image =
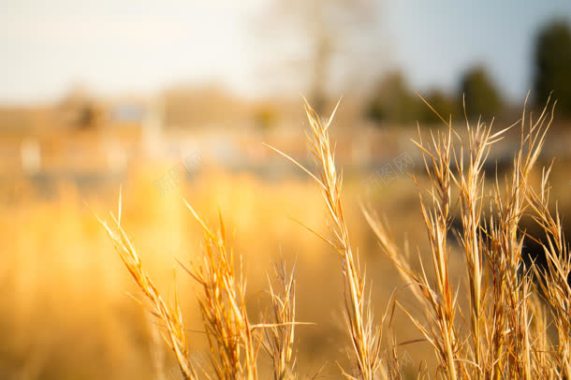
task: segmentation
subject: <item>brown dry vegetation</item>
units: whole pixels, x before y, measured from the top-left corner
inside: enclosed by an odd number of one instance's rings
[[[466,139],[457,148],[453,141],[460,138],[446,120],[447,130],[431,134],[429,142],[424,142],[421,135],[416,144],[422,153],[429,182],[426,196],[421,190],[420,202],[422,217],[427,233],[432,271],[428,271],[420,258],[420,270],[413,269],[408,258],[395,244],[384,223],[365,210],[365,217],[376,234],[381,249],[390,259],[420,305],[421,317],[396,301],[388,307],[399,305],[434,352],[434,369],[420,369],[419,375],[432,373],[449,379],[468,378],[534,378],[540,376],[559,378],[571,376],[569,315],[571,295],[569,280],[571,265],[558,211],[552,214],[549,207],[549,169],[543,169],[540,186],[533,188],[530,176],[540,156],[551,121],[552,111],[546,107],[535,119],[523,110],[520,145],[514,156],[512,173],[503,180],[497,178],[485,195],[484,165],[494,144],[502,140],[510,127],[496,131],[482,122],[472,125],[468,122]],[[246,303],[246,283],[234,252],[228,245],[225,225],[220,214],[218,230],[212,229],[187,202],[188,209],[204,232],[203,261],[196,269],[186,269],[202,289],[198,296],[205,332],[210,348],[211,369],[198,365],[189,356],[190,344],[185,337],[182,315],[177,296],[170,308],[162,299],[143,268],[139,257],[121,225],[121,199],[117,216],[112,216],[113,228],[103,223],[126,267],[148,300],[155,315],[164,326],[166,342],[174,353],[184,378],[195,379],[212,374],[221,379],[241,378],[258,379],[259,347],[264,344],[264,329],[274,330],[273,345],[266,341],[267,350],[274,362],[274,379],[295,378],[293,351],[295,332],[295,294],[287,291],[281,296],[272,293],[275,320],[252,323]],[[336,169],[333,144],[328,134],[334,114],[325,122],[306,104],[310,130],[308,134],[310,151],[318,167],[318,174],[314,174],[291,157],[274,148],[279,153],[296,165],[317,183],[326,205],[330,233],[321,234],[306,227],[338,253],[343,281],[343,312],[348,342],[339,344],[348,352],[349,368],[339,368],[343,377],[365,379],[402,377],[397,345],[384,345],[383,336],[387,314],[381,319],[375,318],[367,277],[353,248],[341,198],[344,177]],[[527,233],[520,225],[527,210],[548,238],[542,242],[547,265],[542,267],[524,262],[523,243]],[[456,231],[458,241],[464,252],[467,286],[450,278],[449,238],[452,218],[451,209],[457,201],[461,229]],[[461,306],[458,300],[460,292],[466,292],[469,306]],[[549,331],[551,324],[556,331],[555,336]]]
[[[16,200],[4,206],[1,216],[3,249],[2,291],[4,296],[2,319],[3,353],[1,378],[153,378],[153,326],[162,326],[152,318],[148,318],[131,296],[142,298],[114,254],[110,241],[96,219],[97,214],[103,216],[116,203],[117,189],[91,196],[87,200],[72,187],[62,185],[55,200],[38,197],[23,184],[18,190]],[[317,189],[309,181],[291,179],[269,183],[248,175],[232,175],[219,172],[200,175],[189,183],[181,182],[180,187],[162,195],[155,182],[168,168],[134,174],[124,185],[122,223],[134,242],[143,263],[167,303],[172,301],[174,285],[178,290],[187,336],[192,343],[191,357],[207,364],[207,344],[202,333],[200,314],[195,296],[199,289],[176,261],[189,265],[201,261],[201,231],[182,202],[181,193],[209,221],[217,221],[217,210],[223,210],[229,238],[236,252],[243,257],[248,308],[255,323],[259,323],[262,310],[267,314],[271,299],[267,291],[267,273],[273,273],[273,264],[283,259],[289,268],[296,263],[296,288],[305,288],[303,294],[296,294],[296,316],[299,321],[314,323],[296,328],[296,338],[304,341],[303,347],[296,345],[298,371],[313,374],[319,372],[335,376],[338,372],[335,360],[345,355],[334,344],[340,338],[343,319],[337,312],[340,301],[332,295],[341,290],[340,275],[329,269],[338,264],[328,247],[296,222],[301,221],[322,233],[326,231],[326,215]],[[346,187],[347,217],[353,228],[353,239],[362,252],[373,252],[374,241],[359,211],[358,201],[365,196],[364,183],[354,181]],[[372,254],[368,260],[376,275],[395,278],[377,255]],[[167,378],[178,378],[178,372],[170,355],[164,355]],[[379,299],[386,300],[391,289],[375,288]],[[408,186],[411,199],[413,188],[404,178],[394,184],[399,187]]]
[[[155,186],[165,168],[135,172],[123,186],[121,207],[110,217],[103,217],[116,198],[115,190],[85,200],[71,187],[61,187],[56,200],[41,199],[27,193],[25,184],[18,188],[16,201],[4,205],[0,220],[4,254],[0,282],[4,298],[0,322],[3,339],[0,378],[161,378],[291,378],[352,376],[369,379],[391,377],[500,378],[569,377],[569,263],[561,223],[548,196],[547,178],[537,160],[549,119],[549,108],[540,120],[526,120],[511,129],[522,131],[521,150],[515,153],[514,169],[501,174],[496,182],[481,171],[489,149],[501,144],[502,131],[474,124],[461,140],[449,126],[416,142],[426,158],[428,177],[417,170],[417,185],[404,175],[382,182],[353,178],[344,184],[340,168],[335,167],[334,145],[329,136],[329,119],[323,121],[308,107],[310,147],[317,165],[308,168],[307,179],[266,182],[247,175],[228,175],[211,169],[165,193]],[[524,219],[534,219],[547,236],[546,267],[524,267]],[[102,215],[123,264],[111,253],[112,245],[94,215]],[[547,271],[540,281],[531,281],[537,271]],[[418,209],[416,191],[423,193]],[[276,261],[285,264],[274,272]]]

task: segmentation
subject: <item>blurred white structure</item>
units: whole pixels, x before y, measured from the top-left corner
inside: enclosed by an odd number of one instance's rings
[[[29,138],[22,141],[20,148],[21,161],[22,169],[26,174],[33,174],[38,173],[41,168],[41,151],[40,146],[37,140]]]
[[[162,136],[164,120],[164,100],[160,95],[151,99],[148,104],[144,119],[142,123],[142,137],[141,141],[143,150],[148,157],[156,157],[162,153],[162,144],[163,146]]]

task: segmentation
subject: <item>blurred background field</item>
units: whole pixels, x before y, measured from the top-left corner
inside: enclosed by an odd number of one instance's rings
[[[414,255],[428,249],[416,191],[424,186],[423,163],[411,139],[422,133],[442,128],[439,120],[417,95],[423,96],[441,115],[451,115],[461,131],[464,120],[493,119],[499,129],[519,119],[528,90],[527,110],[537,110],[550,94],[559,101],[541,164],[553,163],[553,195],[566,222],[571,214],[571,6],[568,2],[484,1],[469,5],[444,0],[430,6],[415,1],[247,1],[242,4],[218,0],[207,6],[198,2],[111,2],[93,3],[57,1],[51,5],[7,0],[0,11],[0,355],[0,379],[179,379],[175,362],[161,340],[156,320],[132,298],[141,298],[97,219],[116,209],[120,188],[123,200],[123,223],[162,293],[173,298],[175,286],[181,298],[193,355],[199,362],[207,349],[195,295],[196,285],[176,261],[195,263],[201,255],[201,232],[181,200],[186,199],[212,223],[220,210],[231,233],[231,244],[243,260],[248,282],[248,306],[254,319],[268,311],[267,274],[280,258],[297,268],[298,319],[316,324],[298,327],[298,372],[312,378],[340,378],[338,363],[346,364],[342,313],[342,284],[337,255],[300,223],[327,235],[327,217],[318,188],[303,172],[263,144],[271,144],[312,168],[304,134],[306,124],[301,93],[324,115],[344,96],[333,128],[338,164],[345,176],[344,207],[353,242],[373,284],[372,296],[378,316],[383,314],[393,290],[405,305],[410,297],[392,265],[381,254],[360,209],[367,204],[386,217],[399,243]],[[519,137],[516,127],[493,152],[487,174],[505,176]],[[423,342],[401,346],[405,372],[414,373],[423,360],[431,367],[430,347]],[[400,343],[420,338],[403,313],[397,312],[392,331]]]

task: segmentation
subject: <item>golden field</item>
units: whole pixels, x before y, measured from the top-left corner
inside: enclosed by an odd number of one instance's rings
[[[181,161],[162,162],[144,161],[129,166],[123,179],[86,189],[65,178],[52,182],[48,194],[38,189],[38,183],[10,170],[10,180],[4,184],[0,229],[2,249],[0,333],[3,339],[0,367],[1,379],[108,379],[180,378],[178,364],[160,336],[166,335],[164,321],[151,314],[144,296],[128,274],[98,218],[109,221],[108,212],[117,213],[118,201],[121,196],[121,225],[133,241],[144,267],[169,305],[173,303],[178,292],[191,361],[208,368],[210,358],[197,298],[201,288],[183,268],[200,265],[204,252],[203,233],[184,203],[185,199],[213,226],[221,213],[228,232],[228,241],[244,271],[247,284],[245,302],[251,323],[262,323],[272,314],[268,282],[274,264],[283,260],[288,268],[296,267],[296,321],[305,323],[296,327],[295,339],[296,369],[298,378],[340,378],[342,368],[353,368],[344,317],[344,279],[336,252],[316,235],[333,238],[330,218],[318,186],[299,169],[299,175],[280,175],[268,178],[246,171],[230,171],[202,158],[192,176]],[[397,347],[401,376],[408,377],[442,371],[429,343],[400,308],[393,310],[395,297],[413,316],[424,313],[410,293],[411,283],[403,280],[378,243],[363,214],[363,208],[376,210],[384,215],[397,245],[411,256],[412,269],[420,270],[416,254],[429,266],[431,250],[416,192],[425,190],[430,184],[417,162],[397,172],[347,170],[342,195],[345,221],[372,300],[370,306],[378,320],[388,311],[391,317],[385,321],[383,343],[390,358],[390,347]],[[469,308],[463,247],[449,237],[449,277],[458,288],[457,308]],[[554,197],[562,199],[560,213],[568,208],[565,165],[557,162],[553,170]],[[272,377],[271,362],[260,349],[258,360],[260,378]],[[295,166],[258,142],[252,150],[262,149],[298,170]],[[530,172],[530,183],[539,184],[541,170]],[[468,316],[460,315],[457,322],[459,328],[468,328]],[[408,131],[396,139],[408,140],[413,131]],[[451,204],[453,214],[460,213],[459,203]],[[540,163],[550,163],[550,157],[543,156]]]
[[[2,371],[10,378],[129,378],[154,377],[150,358],[153,351],[152,327],[155,323],[129,295],[140,298],[97,218],[116,208],[118,189],[109,189],[105,194],[84,199],[71,187],[64,184],[53,199],[47,200],[20,193],[16,202],[3,206],[2,214],[3,268],[2,279],[3,299],[2,328],[5,339]],[[175,285],[181,294],[189,329],[200,330],[200,318],[193,295],[194,284],[176,261],[193,262],[201,253],[201,234],[182,201],[183,196],[212,220],[220,209],[232,234],[232,244],[239,255],[243,256],[248,279],[249,305],[256,316],[267,307],[266,274],[282,256],[290,266],[295,264],[298,278],[299,319],[317,325],[300,327],[300,366],[309,373],[318,372],[325,361],[331,362],[324,370],[336,372],[334,358],[343,357],[343,350],[335,342],[343,340],[340,291],[341,286],[335,253],[296,221],[321,231],[326,227],[326,217],[319,193],[310,181],[290,180],[266,183],[250,175],[204,174],[188,183],[182,183],[163,195],[154,180],[163,173],[157,170],[150,173],[136,173],[123,187],[124,226],[132,237],[147,267],[163,292],[171,297]],[[373,237],[360,213],[359,202],[364,199],[367,190],[358,182],[348,191],[347,202],[354,240],[369,264],[369,272],[383,282],[398,283],[395,274],[376,249]],[[386,202],[386,209],[394,213],[414,212],[415,206],[403,211],[403,205],[415,201],[400,193],[404,203]],[[381,311],[392,289],[378,283],[374,290]],[[200,341],[197,351],[205,344],[200,333],[189,333],[191,341]],[[413,185],[403,178],[395,185],[414,191]],[[384,193],[394,199],[388,188]],[[164,355],[172,366],[170,355]]]

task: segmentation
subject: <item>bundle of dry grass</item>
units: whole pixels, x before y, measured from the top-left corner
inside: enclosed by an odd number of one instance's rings
[[[546,106],[537,119],[522,115],[520,145],[514,157],[512,173],[506,178],[486,183],[484,166],[494,145],[502,139],[509,128],[494,132],[493,126],[478,122],[474,127],[467,122],[466,139],[461,137],[443,117],[447,130],[431,133],[429,141],[420,138],[415,142],[423,156],[429,185],[427,191],[420,193],[420,206],[429,244],[428,251],[431,270],[426,269],[423,257],[419,258],[420,270],[416,270],[388,232],[387,226],[372,212],[365,210],[364,214],[377,237],[381,249],[392,261],[421,307],[421,316],[415,315],[399,303],[434,352],[436,376],[449,379],[468,378],[571,378],[571,261],[558,212],[551,213],[549,199],[548,170],[544,170],[541,184],[535,188],[530,177],[540,155],[553,111]],[[189,360],[180,307],[166,305],[142,267],[140,260],[120,224],[120,216],[114,219],[114,230],[104,224],[122,260],[164,326],[166,340],[174,352],[184,378],[257,379],[260,362],[259,351],[262,347],[269,355],[275,380],[297,378],[295,362],[296,291],[293,270],[289,275],[282,266],[276,272],[277,286],[270,284],[272,319],[255,324],[250,320],[246,306],[246,285],[234,254],[227,244],[224,225],[220,216],[220,227],[214,231],[188,203],[190,211],[204,231],[204,253],[201,265],[187,269],[200,286],[199,302],[209,343],[212,369],[198,368]],[[354,365],[352,370],[342,370],[344,377],[360,379],[401,378],[398,349],[395,344],[384,349],[382,335],[384,319],[374,320],[365,274],[353,249],[341,201],[343,180],[335,165],[334,146],[328,134],[334,114],[325,122],[306,104],[310,129],[308,135],[311,152],[319,169],[317,176],[286,154],[274,149],[304,170],[319,186],[329,215],[331,238],[318,235],[339,254],[344,286],[344,300],[349,357]],[[546,234],[547,239],[543,244],[547,265],[543,267],[525,262],[523,240],[527,233],[522,227],[522,218],[529,214]],[[454,283],[450,275],[451,245],[448,241],[453,232],[463,252],[466,272],[462,282]],[[452,223],[455,208],[462,228],[455,231]],[[458,300],[464,294],[470,302],[464,309]]]
[[[264,342],[264,348],[272,359],[273,367],[274,379],[278,380],[285,379],[296,379],[296,373],[295,367],[296,361],[294,349],[296,317],[295,272],[293,270],[288,274],[284,263],[275,267],[275,286],[270,282],[269,288],[271,297],[273,318],[272,325],[266,326],[266,334]]]
[[[348,227],[345,221],[341,199],[343,178],[336,168],[333,149],[329,135],[329,128],[333,121],[338,104],[326,123],[318,115],[306,101],[305,107],[310,127],[308,137],[310,149],[314,159],[320,170],[319,177],[313,174],[306,168],[289,156],[277,150],[276,151],[292,161],[316,181],[320,188],[331,220],[331,230],[334,236],[333,240],[320,236],[325,241],[339,254],[341,260],[345,294],[344,300],[346,321],[351,343],[352,358],[357,369],[354,375],[344,371],[344,375],[349,378],[357,377],[364,379],[387,378],[386,370],[381,359],[382,347],[382,324],[376,324],[374,320],[371,306],[366,295],[365,276],[351,245]]]
[[[205,223],[194,209],[187,202],[187,207],[202,227],[204,232],[204,252],[202,264],[198,268],[186,270],[202,286],[202,293],[199,298],[199,302],[211,351],[211,359],[217,378],[222,379],[257,379],[257,361],[258,346],[253,335],[253,327],[248,317],[245,302],[245,283],[240,272],[236,273],[233,250],[227,248],[225,227],[221,215],[219,231],[214,231]]]
[[[550,214],[547,179],[545,174],[538,193],[532,186],[530,175],[540,155],[551,120],[552,110],[546,107],[536,120],[522,116],[520,146],[515,155],[511,176],[501,183],[500,178],[487,190],[483,167],[492,146],[501,139],[506,129],[493,133],[491,127],[480,122],[475,126],[467,125],[467,140],[460,139],[448,124],[448,133],[431,135],[431,144],[426,144],[421,139],[416,143],[425,157],[426,173],[432,184],[428,192],[431,202],[430,207],[421,199],[421,207],[429,240],[433,270],[432,277],[423,268],[421,273],[414,272],[404,255],[400,254],[383,224],[368,212],[366,216],[378,237],[381,248],[395,264],[405,281],[413,285],[413,292],[425,311],[424,321],[409,315],[424,337],[434,348],[441,375],[447,378],[536,378],[540,376],[551,378],[569,378],[569,307],[569,256],[559,216]],[[450,252],[445,241],[452,231],[450,211],[452,202],[459,204],[459,216],[462,227],[457,238],[464,251],[470,308],[462,311],[457,302],[462,284],[450,284],[447,265]],[[526,266],[524,258],[522,219],[529,212],[550,238],[543,244],[548,265],[541,269],[534,263]],[[456,315],[463,315],[471,321],[467,329]],[[549,320],[555,326],[557,333],[555,337],[550,333]],[[552,311],[547,315],[544,305],[548,305]],[[457,194],[457,199],[451,200],[451,194]],[[457,148],[452,145],[456,136]],[[459,289],[454,295],[450,289]]]
[[[185,203],[204,233],[204,252],[201,265],[188,269],[183,265],[188,274],[200,285],[201,291],[198,300],[210,349],[211,371],[206,368],[199,368],[189,358],[190,349],[184,333],[185,329],[177,297],[172,308],[166,304],[143,267],[140,259],[127,235],[121,226],[120,209],[117,217],[110,215],[114,225],[114,230],[106,222],[101,221],[115,245],[116,250],[137,285],[146,297],[152,311],[164,327],[166,341],[175,354],[182,374],[185,379],[210,378],[212,372],[217,379],[258,379],[258,355],[260,348],[264,346],[274,364],[274,378],[279,379],[295,379],[295,360],[293,347],[295,335],[295,291],[293,274],[287,275],[285,270],[278,272],[279,291],[270,286],[274,319],[271,323],[253,324],[249,319],[245,301],[246,285],[242,275],[241,266],[236,266],[233,250],[228,248],[225,227],[221,216],[218,230],[212,230],[189,203]],[[266,331],[265,339],[262,330]]]

